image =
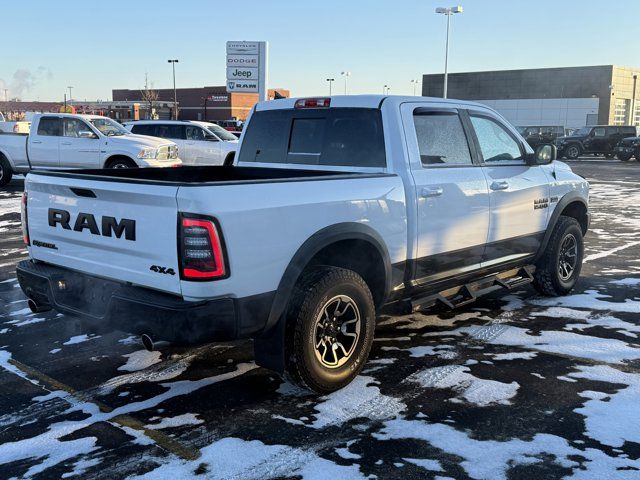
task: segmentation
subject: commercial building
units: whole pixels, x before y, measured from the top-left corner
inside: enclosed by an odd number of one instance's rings
[[[232,119],[245,120],[254,104],[258,101],[258,93],[228,93],[225,86],[208,86],[210,87],[187,88],[180,88],[175,91],[178,104],[178,118],[186,120],[227,120]],[[112,91],[113,101],[139,102],[144,103],[142,90],[117,89]],[[158,89],[158,102],[174,101],[174,89]],[[284,97],[289,97],[290,93],[287,89],[269,89],[268,95],[271,100],[277,95]]]
[[[597,124],[628,125],[640,126],[640,109],[638,77],[640,69],[613,65],[551,68],[455,73],[448,75],[448,97],[481,102],[497,110],[515,125],[562,125],[566,127],[578,127]],[[427,74],[423,76],[422,95],[440,97],[443,91],[443,74]]]

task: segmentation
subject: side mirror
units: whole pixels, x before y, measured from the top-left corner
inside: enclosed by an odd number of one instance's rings
[[[545,165],[550,163],[557,159],[557,149],[555,145],[547,144],[537,146],[534,153],[530,158],[531,158],[530,164],[535,165]]]
[[[97,136],[91,131],[79,131],[78,133],[78,137],[81,138],[92,138],[90,139],[97,138]]]

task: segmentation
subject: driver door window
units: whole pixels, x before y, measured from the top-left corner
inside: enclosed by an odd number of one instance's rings
[[[203,129],[199,127],[190,126],[186,126],[186,138],[187,140],[196,141],[204,141],[205,139],[205,135]]]
[[[523,153],[519,143],[506,128],[493,119],[488,117],[475,114],[470,114],[470,119],[476,135],[480,152],[485,163],[490,164],[524,164]]]
[[[63,133],[63,137],[80,138],[80,132],[91,132],[93,135],[93,131],[82,121],[78,119],[72,118],[63,118],[63,125],[64,129]]]

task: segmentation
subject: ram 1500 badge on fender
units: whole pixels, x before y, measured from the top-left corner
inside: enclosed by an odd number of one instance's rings
[[[258,104],[251,115],[233,166],[130,170],[87,170],[71,172],[31,172],[26,179],[22,226],[31,259],[20,263],[16,274],[33,310],[53,309],[155,339],[191,343],[254,337],[256,362],[264,367],[287,373],[292,380],[318,392],[329,392],[348,384],[363,368],[372,345],[376,315],[384,307],[408,313],[440,302],[452,307],[467,303],[489,290],[532,283],[544,295],[567,295],[579,277],[583,253],[583,236],[589,227],[588,183],[555,157],[555,146],[544,145],[534,151],[500,115],[481,104],[432,98],[369,96],[343,96],[313,99],[286,99]]]

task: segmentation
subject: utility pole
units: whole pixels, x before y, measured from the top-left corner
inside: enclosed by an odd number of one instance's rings
[[[172,64],[173,74],[173,79],[174,101],[174,120],[178,120],[177,98],[176,84],[175,75],[175,64],[180,62],[179,61],[178,59],[169,59],[168,62]]]
[[[71,86],[66,87],[69,89],[69,100],[71,103],[72,99],[72,89],[75,87]]]

